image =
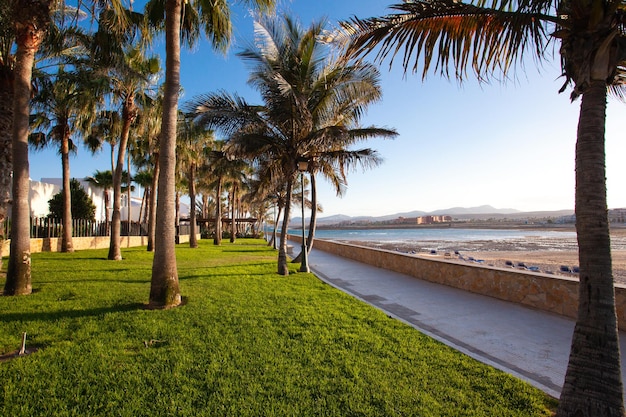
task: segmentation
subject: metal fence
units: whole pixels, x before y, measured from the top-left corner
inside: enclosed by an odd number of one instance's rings
[[[61,237],[63,227],[61,219],[47,217],[40,217],[36,218],[31,218],[30,227],[30,238],[56,238]],[[83,219],[74,219],[72,222],[72,237],[85,237],[110,236],[111,221],[94,221]],[[121,221],[121,236],[147,236],[148,231],[148,227],[147,223]],[[10,239],[11,228],[10,219],[4,222],[5,236]],[[181,226],[181,234],[183,228]]]
[[[30,224],[30,238],[56,238],[61,237],[63,227],[61,219],[49,217],[32,217]],[[111,227],[111,221],[95,221],[83,219],[74,219],[72,222],[72,237],[86,237],[109,236]],[[121,221],[121,236],[148,236],[148,223]],[[190,226],[189,221],[181,220],[177,230],[177,235],[185,235],[190,233]],[[10,239],[11,228],[10,219],[7,219],[3,225],[6,238]]]

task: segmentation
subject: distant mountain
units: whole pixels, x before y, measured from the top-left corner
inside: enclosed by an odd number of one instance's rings
[[[443,210],[438,210],[427,213],[430,215],[445,215],[443,214],[452,215],[475,214],[508,214],[521,213],[521,211],[514,209],[507,208],[505,209],[497,209],[489,205],[484,205],[480,206],[467,208],[461,207],[456,207]]]
[[[353,219],[352,217],[345,215],[339,214],[337,215],[329,216],[322,218],[324,219],[318,218],[318,222],[322,221],[322,219],[324,223],[339,223],[345,221],[349,221]],[[301,220],[301,217],[298,217],[297,220]],[[293,219],[296,220],[296,218]]]
[[[471,220],[490,219],[499,219],[508,218],[513,219],[559,217],[571,215],[575,212],[571,210],[548,211],[526,212],[510,208],[500,209],[495,208],[489,205],[484,205],[473,207],[455,207],[447,209],[441,209],[429,212],[421,211],[417,210],[409,212],[405,212],[381,216],[349,216],[340,214],[331,216],[318,218],[317,222],[320,226],[351,222],[357,223],[376,222],[382,222],[396,219],[400,217],[409,218],[414,218],[427,215],[449,215],[454,218]],[[293,224],[301,224],[301,217],[294,217],[291,222]]]

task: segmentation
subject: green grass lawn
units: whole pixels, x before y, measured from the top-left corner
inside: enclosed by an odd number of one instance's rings
[[[33,254],[33,295],[0,298],[0,355],[19,349],[22,333],[27,331],[27,347],[39,347],[36,353],[0,362],[0,416],[8,416],[462,416],[550,416],[556,402],[528,384],[459,353],[318,280],[313,274],[296,272],[298,265],[292,263],[291,276],[276,275],[276,252],[259,240],[243,240],[217,247],[205,239],[196,250],[180,244],[177,253],[180,287],[186,304],[173,310],[145,311],[149,295],[152,257],[144,248],[123,249],[124,261],[106,261],[107,250],[88,250],[70,254],[48,253]]]

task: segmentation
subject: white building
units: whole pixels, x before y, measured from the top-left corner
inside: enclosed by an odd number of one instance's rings
[[[53,196],[61,191],[62,187],[62,178],[42,178],[40,182],[31,180],[30,198],[31,216],[36,217],[46,217],[49,213],[49,209],[48,202]],[[77,179],[88,195],[92,200],[96,208],[95,213],[96,221],[104,221],[107,217],[110,221],[112,212],[113,190],[108,190],[109,198],[109,202],[108,213],[105,213],[104,195],[105,191],[101,188],[83,179]],[[141,205],[141,198],[131,197],[131,220],[137,222]],[[121,220],[125,222],[128,218],[128,211],[127,196],[125,192],[121,199]]]
[[[49,213],[49,200],[62,189],[62,178],[42,178],[41,181],[31,181],[29,197],[31,217],[46,217]],[[113,193],[112,189],[107,191],[109,195],[109,202],[108,213],[105,213],[104,196],[105,191],[101,188],[83,179],[77,179],[93,202],[96,208],[95,215],[96,221],[104,221],[107,217],[110,221],[112,215]],[[140,213],[142,201],[142,197],[131,196],[131,221],[140,221],[139,215],[143,216],[143,212]],[[127,194],[123,193],[121,197],[121,220],[125,222],[128,218],[128,207]],[[185,202],[181,201],[180,208],[180,217],[189,217],[189,205]]]

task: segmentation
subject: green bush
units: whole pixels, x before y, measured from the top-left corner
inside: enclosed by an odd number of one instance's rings
[[[70,185],[71,203],[72,219],[78,219],[95,220],[95,214],[96,208],[92,200],[81,185],[79,181],[75,179],[70,179]],[[48,203],[49,205],[50,217],[57,218],[63,218],[63,213],[64,203],[62,193],[62,191],[53,196]]]

